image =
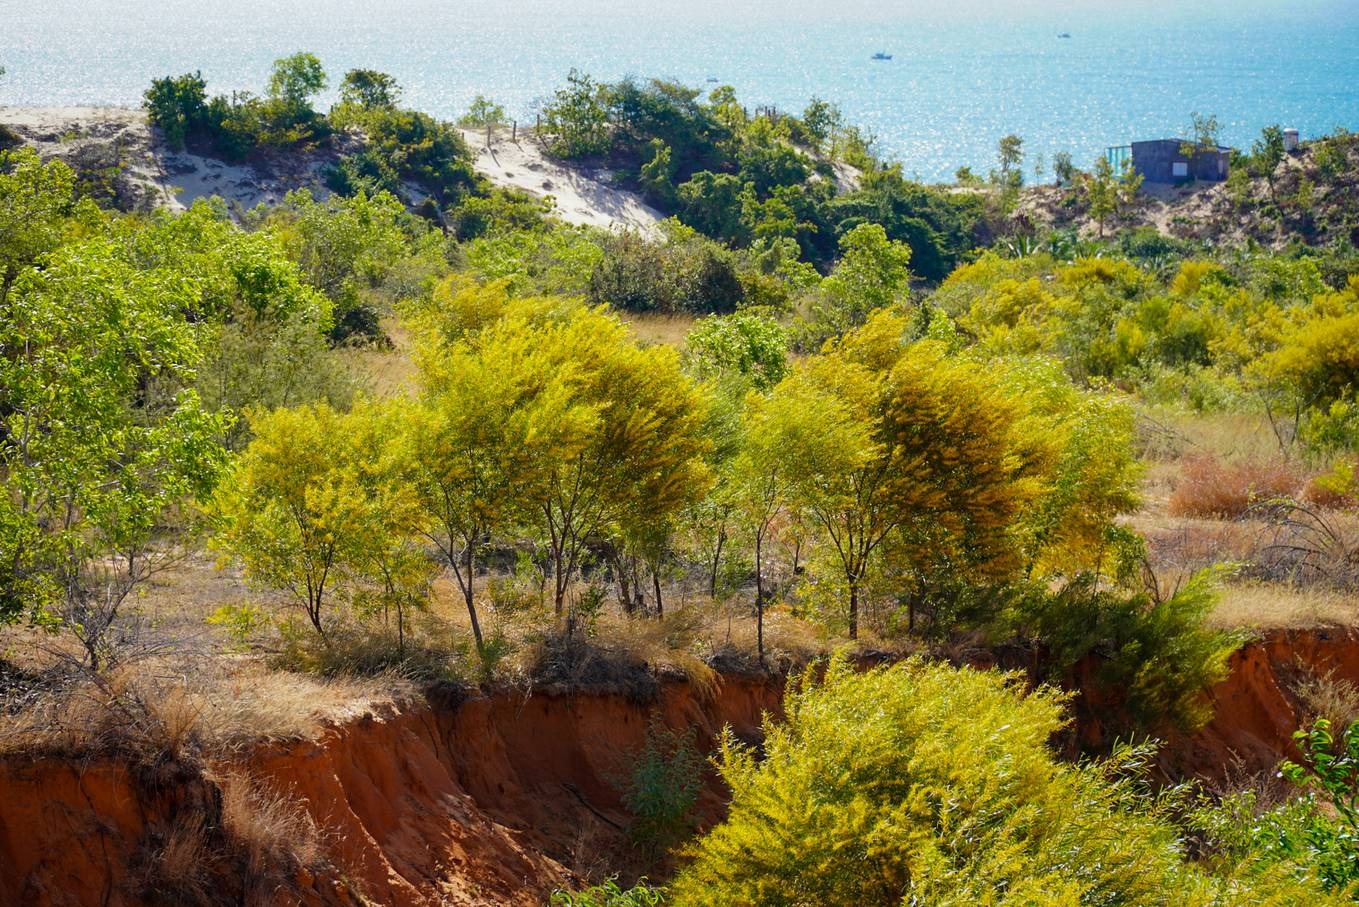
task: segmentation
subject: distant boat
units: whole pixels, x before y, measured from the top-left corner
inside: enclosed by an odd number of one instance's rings
[[[881,61],[889,61],[893,59],[892,55],[881,51],[873,54],[871,59]]]
[[[1060,39],[1069,39],[1073,36],[1068,32],[1064,32],[1056,36]]]
[[[720,80],[719,79],[715,77],[708,77],[706,81],[709,83],[716,83]]]

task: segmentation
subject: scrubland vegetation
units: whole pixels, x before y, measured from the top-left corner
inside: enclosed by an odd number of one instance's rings
[[[617,886],[560,896],[561,903],[845,904],[854,903],[1323,903],[1355,893],[1354,732],[1319,724],[1306,737],[1307,764],[1284,770],[1307,793],[1270,806],[1254,794],[1152,784],[1149,747],[1104,747],[1092,761],[1059,761],[1052,747],[1078,667],[1110,694],[1101,719],[1114,736],[1139,739],[1197,727],[1245,624],[1269,625],[1289,596],[1332,596],[1347,620],[1359,577],[1359,275],[1341,249],[1224,248],[1134,231],[1099,239],[1017,229],[1009,217],[1022,181],[1022,142],[1002,143],[998,173],[960,192],[910,183],[822,101],[794,118],[664,82],[601,84],[575,73],[545,108],[538,137],[555,156],[603,160],[668,214],[661,240],[557,224],[537,202],[482,185],[456,130],[399,106],[399,87],[383,73],[350,71],[328,115],[309,106],[327,77],[313,56],[280,60],[266,95],[207,98],[199,75],[156,80],[146,104],[166,139],[234,159],[332,142],[331,197],[301,192],[236,222],[223,206],[200,202],[183,215],[110,213],[81,197],[70,169],[20,149],[0,155],[0,620],[8,625],[0,668],[6,753],[118,753],[213,762],[256,740],[304,735],[323,715],[422,683],[622,688],[643,696],[666,671],[712,686],[721,671],[802,675],[758,754],[730,739],[715,760],[732,796],[728,818],[696,840],[688,813],[704,754],[662,727],[624,786],[640,847],[676,875],[667,892]],[[965,648],[1018,644],[1034,665],[1026,679],[943,664]],[[1259,603],[1223,621],[1217,594]],[[849,659],[904,661],[856,674]],[[1104,189],[1065,162],[1060,179]],[[500,117],[487,100],[470,116],[483,126]]]

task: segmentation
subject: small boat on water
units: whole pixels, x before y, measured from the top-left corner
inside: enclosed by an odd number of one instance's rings
[[[873,54],[871,59],[881,61],[889,61],[893,59],[893,55],[880,51]]]
[[[1060,39],[1069,39],[1073,36],[1068,32],[1064,32],[1056,36]]]

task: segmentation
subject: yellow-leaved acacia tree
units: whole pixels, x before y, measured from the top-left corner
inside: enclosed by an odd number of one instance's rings
[[[468,574],[462,589],[472,611],[469,550],[505,521],[536,525],[545,539],[554,574],[553,607],[561,615],[587,540],[607,532],[660,524],[685,505],[702,497],[710,483],[704,427],[709,405],[706,393],[682,371],[678,354],[672,347],[639,347],[618,318],[606,310],[559,297],[512,298],[503,282],[480,284],[456,277],[440,287],[433,304],[410,319],[427,341],[423,358],[426,438],[439,448],[417,451],[426,511],[456,571]]]
[[[891,534],[899,531],[904,542],[895,555],[923,568],[948,547],[966,553],[972,564],[984,564],[1012,557],[1007,530],[1015,513],[1037,491],[1012,447],[1011,429],[1017,417],[1015,405],[974,363],[953,358],[938,341],[905,342],[910,326],[905,317],[884,311],[821,355],[806,361],[772,392],[770,406],[782,417],[755,422],[752,442],[778,459],[763,470],[788,477],[791,504],[811,515],[834,547],[848,595],[848,632],[855,639],[859,626],[859,594],[871,559]]]
[[[1064,724],[1062,696],[1045,688],[1032,692],[1006,675],[913,660],[863,673],[836,657],[819,683],[810,671],[785,699],[785,720],[768,723],[760,754],[728,735],[719,754],[719,771],[733,793],[726,819],[689,847],[687,863],[669,890],[669,904],[731,907],[876,907],[880,905],[1121,905],[1338,904],[1347,902],[1290,872],[1253,873],[1248,865],[1221,865],[1212,875],[1187,859],[1179,828],[1169,823],[1136,774],[1146,750],[1120,750],[1109,762],[1076,764],[1057,761],[1047,743]]]
[[[641,347],[629,336],[626,326],[606,310],[581,307],[544,327],[540,343],[558,356],[556,368],[574,371],[573,405],[598,412],[598,419],[579,425],[580,433],[551,462],[545,492],[537,503],[554,568],[554,608],[560,614],[588,538],[616,526],[638,523],[657,524],[705,493],[711,480],[704,456],[709,444],[703,430],[709,402],[701,389],[681,370],[678,352],[669,347]]]
[[[517,315],[492,323],[451,343],[436,334],[424,337],[419,358],[422,392],[420,404],[403,432],[408,444],[414,486],[422,513],[423,532],[444,556],[461,590],[478,648],[484,645],[474,594],[476,552],[495,533],[536,521],[536,508],[547,494],[556,462],[576,457],[602,417],[597,405],[578,399],[579,370],[549,346],[543,328]]]
[[[422,582],[420,570],[411,568],[410,540],[420,516],[402,447],[380,442],[395,435],[404,420],[398,404],[360,401],[350,412],[341,414],[324,403],[258,414],[251,420],[255,438],[236,460],[232,473],[221,485],[210,509],[217,525],[212,544],[227,557],[240,561],[249,580],[290,594],[316,632],[325,639],[332,595],[336,587],[377,577],[384,583]]]

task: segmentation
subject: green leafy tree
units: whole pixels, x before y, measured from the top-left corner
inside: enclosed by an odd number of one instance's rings
[[[1104,237],[1106,221],[1117,212],[1118,204],[1118,185],[1112,166],[1107,157],[1100,157],[1096,162],[1092,173],[1086,176],[1084,184],[1085,196],[1088,213],[1098,224],[1100,238]]]
[[[817,149],[821,150],[829,146],[837,130],[843,126],[843,120],[839,108],[819,98],[813,97],[803,112],[802,121],[803,127]]]
[[[875,223],[865,223],[855,227],[841,238],[840,245],[842,256],[832,273],[821,282],[819,298],[814,300],[806,328],[807,337],[802,340],[803,346],[816,346],[819,342],[843,333],[865,323],[874,311],[903,302],[910,285],[911,248],[907,244],[889,239],[883,227]]]
[[[395,78],[388,74],[370,69],[351,69],[344,75],[340,88],[341,103],[355,105],[366,110],[385,109],[392,109],[398,106],[401,94],[401,89]]]
[[[766,574],[767,546],[773,535],[776,520],[792,503],[794,488],[793,481],[800,473],[788,468],[786,444],[791,440],[801,440],[806,433],[819,430],[804,410],[805,401],[798,393],[785,393],[775,395],[752,397],[747,404],[742,444],[731,465],[732,495],[753,541],[756,594],[757,653],[762,662],[765,654],[764,635],[764,620],[767,597]]]
[[[443,555],[462,592],[477,646],[485,645],[474,597],[477,550],[494,535],[535,520],[534,508],[546,495],[552,466],[580,454],[582,439],[595,429],[600,414],[573,398],[577,380],[572,364],[561,362],[543,343],[542,333],[522,320],[511,318],[449,344],[436,337],[427,339],[420,358],[424,402],[406,432],[426,534]]]
[[[572,300],[552,297],[511,298],[503,283],[482,285],[464,283],[437,293],[417,329],[450,344],[465,343],[479,349],[505,331],[527,350],[536,350],[530,375],[515,369],[512,378],[540,388],[548,376],[559,376],[554,397],[560,431],[549,445],[552,454],[539,484],[529,490],[534,523],[545,540],[554,577],[553,598],[557,614],[562,614],[587,541],[627,527],[630,516],[644,513],[647,519],[663,522],[706,493],[710,479],[704,458],[710,446],[703,434],[709,407],[702,390],[681,370],[678,352],[669,347],[639,347],[624,324],[603,308],[587,308]]]
[[[688,180],[677,187],[677,195],[681,206],[679,215],[683,222],[709,236],[729,242],[739,242],[744,236],[745,228],[741,219],[741,201],[745,187],[740,178],[732,174],[720,174],[705,170],[696,173]]]
[[[1053,175],[1059,186],[1069,186],[1075,182],[1077,172],[1069,152],[1062,151],[1054,154],[1053,159]]]
[[[1023,183],[1023,140],[1019,135],[1010,134],[1000,139],[997,146],[997,154],[1000,167],[998,183],[1003,187],[1010,189],[1017,189]]]
[[[226,456],[218,443],[224,420],[207,415],[189,386],[201,356],[196,328],[182,317],[193,301],[190,282],[173,271],[133,268],[112,239],[89,239],[61,246],[45,255],[42,268],[20,267],[0,305],[0,467],[5,493],[0,498],[0,621],[58,616],[80,643],[88,665],[98,669],[116,659],[123,628],[123,605],[136,588],[178,556],[173,534],[177,510],[210,491]],[[55,226],[38,218],[33,225],[39,232]]]
[[[289,193],[284,204],[272,213],[271,222],[292,257],[298,262],[308,283],[329,298],[333,310],[331,336],[334,341],[380,339],[381,297],[375,292],[389,272],[413,253],[407,210],[395,196],[383,191],[371,196],[362,191],[350,198],[333,197],[319,202],[305,189]]]
[[[1260,136],[1253,145],[1249,161],[1249,169],[1252,175],[1265,178],[1269,187],[1271,199],[1277,202],[1276,185],[1276,173],[1285,156],[1285,148],[1283,130],[1278,124],[1264,127]]]
[[[459,124],[466,127],[482,129],[495,128],[504,124],[509,120],[504,107],[485,95],[478,94],[473,100],[464,116],[460,118]]]
[[[312,53],[300,52],[274,61],[268,88],[270,98],[283,102],[291,111],[300,112],[309,110],[309,101],[327,87],[327,76],[318,58]]]
[[[150,122],[161,130],[171,148],[181,151],[185,146],[186,137],[192,132],[203,127],[208,113],[206,90],[206,84],[199,71],[177,77],[166,77],[154,80],[144,95],[143,106],[147,111]]]
[[[672,204],[675,197],[674,177],[677,169],[673,157],[673,151],[663,140],[656,138],[651,141],[651,156],[647,163],[643,165],[640,171],[640,180],[643,186],[652,196],[663,204]]]
[[[397,545],[418,526],[418,512],[401,447],[374,443],[378,437],[393,437],[403,419],[395,410],[366,402],[343,414],[321,403],[259,414],[251,421],[254,437],[213,501],[212,512],[217,528],[211,543],[227,557],[240,561],[249,580],[289,593],[320,638],[326,639],[338,588],[352,587],[380,564],[392,564]]]
[[[568,76],[566,85],[556,91],[551,102],[543,108],[543,126],[549,151],[556,156],[569,159],[602,155],[608,151],[611,145],[604,88],[587,74],[579,72],[573,69]]]
[[[939,341],[903,342],[910,326],[903,317],[885,311],[825,353],[806,362],[774,390],[772,399],[790,398],[786,405],[804,414],[805,425],[790,421],[770,446],[784,456],[783,472],[791,481],[793,505],[806,511],[827,535],[848,597],[848,630],[852,639],[858,634],[860,593],[875,553],[895,531],[902,535],[896,558],[920,575],[950,554],[978,570],[1014,563],[1009,528],[1034,491],[1025,475],[1027,467],[1012,441],[1018,407],[969,361],[951,358]]]
[[[764,391],[781,381],[788,370],[788,338],[786,330],[773,319],[750,310],[726,316],[714,316],[700,320],[686,337],[686,358],[695,374],[703,378],[719,378],[725,375],[736,374],[748,379],[755,388]]]
[[[5,302],[15,281],[42,257],[59,246],[75,215],[82,210],[87,215],[93,214],[93,206],[78,207],[75,195],[75,175],[67,165],[59,160],[44,163],[34,150],[22,148],[0,153],[0,305]]]
[[[1192,159],[1203,153],[1216,151],[1220,144],[1219,136],[1221,131],[1221,125],[1216,115],[1204,115],[1194,111],[1191,115],[1190,133],[1191,139],[1181,144],[1180,152],[1182,156]]]
[[[577,310],[566,322],[552,327],[542,342],[561,356],[559,368],[578,370],[572,405],[599,413],[598,421],[581,432],[553,463],[545,495],[537,502],[555,571],[554,606],[560,615],[587,539],[608,527],[622,523],[632,514],[646,513],[648,521],[661,521],[704,493],[709,481],[703,457],[708,444],[701,434],[707,408],[703,395],[680,370],[678,354],[667,348],[640,348],[627,335],[624,325],[599,310]]]

